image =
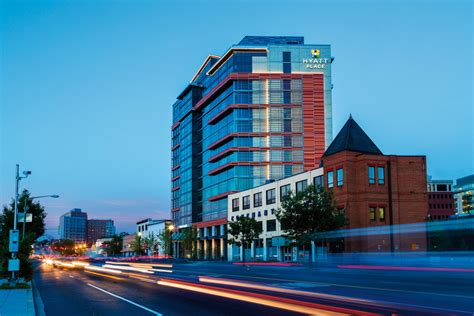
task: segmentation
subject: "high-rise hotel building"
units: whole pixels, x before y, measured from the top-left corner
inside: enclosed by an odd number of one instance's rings
[[[206,230],[205,235],[224,236],[224,225],[227,221],[227,195],[318,167],[323,153],[332,140],[331,65],[332,60],[330,45],[305,44],[303,37],[246,36],[221,56],[209,55],[173,105],[172,146],[172,218],[175,225],[180,228],[195,225]]]

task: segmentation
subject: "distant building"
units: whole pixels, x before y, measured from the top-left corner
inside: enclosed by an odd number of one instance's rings
[[[133,249],[133,244],[135,241],[137,235],[136,234],[133,234],[129,235],[123,236],[122,245],[122,249],[121,251],[123,256],[125,257],[129,257],[135,255],[135,253]]]
[[[73,240],[78,242],[82,242],[87,240],[87,212],[82,212],[80,208],[75,208],[70,211],[64,214],[60,217],[59,232],[59,239],[68,239]]]
[[[87,243],[95,243],[97,239],[102,238],[106,238],[111,237],[115,234],[115,230],[114,221],[110,219],[91,219],[87,221]]]
[[[455,207],[453,189],[453,180],[432,180],[430,176],[428,179],[428,216],[430,220],[443,220],[447,219],[455,213]]]
[[[468,175],[470,176],[463,177],[456,180],[456,186],[455,184],[454,189],[456,208],[457,212],[461,214],[474,214],[474,201],[473,197],[474,189],[474,175]]]
[[[426,156],[408,156],[384,155],[380,150],[353,119],[350,117],[322,157],[322,167],[247,190],[229,195],[228,206],[228,221],[233,221],[242,216],[254,218],[262,224],[263,232],[248,251],[246,257],[261,260],[298,261],[309,257],[308,251],[303,250],[285,237],[284,231],[275,215],[275,210],[281,206],[281,200],[289,191],[296,192],[302,191],[309,185],[322,186],[327,190],[333,190],[336,205],[346,216],[348,229],[368,228],[373,230],[394,225],[425,222],[428,212],[426,165]],[[360,236],[339,238],[330,242],[330,251],[360,252],[373,251],[387,252],[420,251],[426,250],[426,232],[400,233],[395,232],[385,234],[364,234]],[[223,254],[217,243],[211,243],[205,232],[200,229],[197,249],[204,249],[204,258],[218,258]],[[242,251],[239,247],[228,246],[228,260],[238,260]]]

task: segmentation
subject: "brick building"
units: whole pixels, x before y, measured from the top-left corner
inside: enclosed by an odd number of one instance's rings
[[[453,180],[432,180],[430,177],[428,180],[428,198],[429,208],[428,215],[430,220],[446,220],[451,216],[455,214],[455,209],[456,207],[454,198],[453,187]]]
[[[389,235],[368,234],[364,236],[350,238],[345,240],[345,251],[362,251],[366,250],[391,251],[399,251],[422,250],[426,249],[426,239],[425,232],[410,234],[398,234],[396,225],[401,224],[425,222],[428,214],[427,180],[426,173],[426,156],[410,156],[384,155],[354,120],[350,117],[339,133],[323,155],[322,162],[326,179],[325,184],[326,188],[333,189],[339,208],[344,209],[350,228],[369,228],[377,226],[394,225]]]
[[[424,223],[427,219],[428,209],[426,166],[426,156],[408,156],[384,155],[351,116],[339,133],[323,155],[321,167],[246,190],[229,195],[228,208],[228,221],[232,222],[243,216],[253,218],[262,224],[263,233],[252,244],[249,250],[233,245],[227,246],[228,260],[241,260],[243,252],[248,260],[308,261],[310,257],[308,247],[302,249],[286,237],[285,233],[275,215],[275,210],[281,207],[281,201],[290,191],[298,193],[311,184],[333,190],[338,209],[344,210],[348,223],[344,230],[330,233],[330,251],[359,252],[376,251],[380,252],[419,251],[426,249],[426,230],[407,232],[400,224]],[[213,258],[214,246],[208,253],[204,258]]]

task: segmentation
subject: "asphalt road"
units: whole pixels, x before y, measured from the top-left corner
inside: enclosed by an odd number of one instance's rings
[[[122,315],[130,316],[135,315],[151,315],[155,314],[170,315],[296,315],[283,310],[266,307],[261,305],[232,300],[184,290],[160,286],[155,283],[136,282],[131,280],[116,280],[75,270],[59,269],[42,263],[36,262],[34,281],[43,302],[46,316],[107,315],[113,316]]]
[[[321,308],[321,315],[324,311],[349,313],[365,311],[380,314],[390,314],[395,312],[405,315],[427,314],[442,315],[474,315],[474,290],[472,286],[474,279],[474,273],[415,271],[379,271],[333,268],[283,267],[245,267],[222,263],[174,264],[173,273],[155,272],[148,280],[143,278],[116,278],[88,273],[81,269],[60,268],[36,262],[35,284],[44,303],[46,315],[143,315],[152,314],[175,315],[296,315],[300,314],[279,308],[275,308],[251,302],[257,295],[270,295],[270,299],[295,300],[297,305],[313,304],[312,307]],[[205,284],[209,286],[218,287],[221,293],[228,291],[243,291],[244,300],[233,299],[191,290],[160,285],[155,282],[161,278],[184,282],[199,283],[199,276],[238,281],[251,282],[268,287],[277,287],[284,290],[278,293],[265,289],[250,289],[232,285],[220,284]],[[305,297],[291,291],[302,291],[316,293],[314,297]],[[369,300],[361,304],[360,299]]]

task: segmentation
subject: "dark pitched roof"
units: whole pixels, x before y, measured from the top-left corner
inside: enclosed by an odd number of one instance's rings
[[[350,151],[378,155],[384,155],[369,137],[356,122],[351,115],[348,120],[339,132],[335,138],[322,156],[324,157],[343,151]]]

